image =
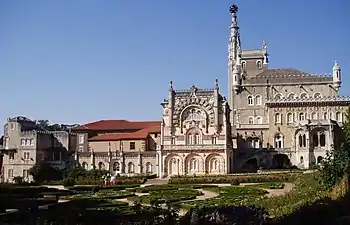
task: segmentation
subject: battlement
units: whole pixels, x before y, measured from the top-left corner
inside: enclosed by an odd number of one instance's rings
[[[290,104],[307,103],[334,104],[346,105],[350,105],[350,96],[340,96],[336,97],[328,96],[324,96],[326,97],[312,98],[314,97],[304,98],[297,98],[293,99],[289,98],[285,98],[269,100],[266,100],[266,104],[268,105],[281,104]]]

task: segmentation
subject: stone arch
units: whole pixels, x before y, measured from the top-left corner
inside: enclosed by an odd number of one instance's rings
[[[290,100],[295,99],[296,99],[296,94],[292,92],[288,94],[287,99],[292,99]]]
[[[258,168],[258,159],[254,157],[255,158],[251,158],[247,160],[242,164],[241,168],[243,171],[250,172],[257,172]]]
[[[153,164],[152,166],[151,162],[147,162],[146,165],[146,173],[153,173]]]
[[[186,120],[185,116],[190,116],[187,114],[194,114],[192,113],[199,115],[199,112],[202,112],[200,113],[202,117],[203,118],[198,117],[198,119],[196,119],[196,116],[194,116],[194,120],[197,120],[199,121],[204,124],[207,129],[208,127],[210,122],[210,118],[214,115],[214,111],[213,108],[209,108],[207,109],[199,105],[200,103],[196,104],[190,104],[179,109],[179,112],[177,112],[179,115],[179,122],[181,130],[182,133],[183,131],[183,124]],[[191,112],[192,109],[195,112]]]
[[[81,165],[83,169],[88,170],[88,163],[84,161],[84,163],[83,161]]]
[[[208,173],[222,173],[226,170],[224,168],[225,166],[225,161],[223,156],[219,154],[215,153],[211,153],[213,154],[209,154],[205,159],[205,172]]]
[[[128,173],[135,173],[135,166],[133,162],[129,162],[128,165]]]
[[[262,105],[262,96],[259,94],[255,96],[255,104],[258,105]]]
[[[113,165],[113,171],[115,171],[119,172],[120,170],[120,163],[118,162],[114,162]]]
[[[167,176],[181,175],[182,173],[183,158],[177,154],[173,153],[166,156],[164,160],[164,175]]]
[[[322,156],[318,156],[317,159],[317,164],[318,164],[322,163],[323,159],[323,157]]]
[[[275,100],[280,100],[285,97],[280,93],[277,93],[274,97]]]
[[[273,168],[279,169],[283,169],[288,168],[291,166],[291,162],[289,158],[286,154],[277,154],[272,157],[272,162]]]
[[[280,132],[279,132],[275,134],[274,137],[274,148],[275,148],[279,149],[284,148],[284,135]]]
[[[296,129],[295,136],[295,147],[296,145],[299,149],[300,148],[306,147],[306,135],[303,129],[298,129],[297,131]]]
[[[325,147],[326,145],[326,129],[322,128],[313,128],[315,129],[311,130],[311,137],[312,143],[311,143],[313,147]]]
[[[100,170],[104,170],[105,168],[105,166],[103,162],[99,162],[98,165],[98,169]]]
[[[318,113],[316,112],[312,112],[311,115],[311,119],[316,120],[318,119]]]
[[[184,163],[185,161],[184,167],[185,165],[185,174],[192,174],[199,173],[203,173],[205,168],[204,165],[204,159],[200,155],[195,153],[192,153],[188,155],[185,157]]]
[[[252,95],[248,95],[247,98],[247,104],[250,105],[254,105],[254,97]]]
[[[253,148],[260,148],[261,146],[262,141],[261,140],[259,137],[254,136],[250,136],[246,138],[246,142],[248,146],[246,147]]]

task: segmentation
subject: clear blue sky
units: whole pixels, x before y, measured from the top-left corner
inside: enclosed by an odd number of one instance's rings
[[[350,73],[350,0],[250,0],[148,0],[131,1],[127,0],[61,0],[57,1],[37,0],[1,0],[0,5],[0,80],[2,101],[0,115],[0,121],[4,123],[7,117],[23,115],[33,119],[45,119],[59,123],[82,123],[103,119],[154,120],[161,119],[160,102],[167,97],[169,80],[173,80],[175,88],[182,89],[197,83],[200,87],[213,87],[215,77],[219,77],[222,93],[227,96],[227,44],[230,21],[229,4],[236,3],[239,7],[239,20],[243,48],[259,48],[264,38],[268,44],[270,56],[270,68],[279,68],[291,67],[312,73],[331,73],[334,60],[338,60],[343,70],[343,95],[349,95]]]

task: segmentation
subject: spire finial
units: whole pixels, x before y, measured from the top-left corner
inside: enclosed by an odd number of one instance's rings
[[[171,89],[173,89],[173,83],[172,79],[169,83],[170,90]]]
[[[267,49],[267,44],[265,40],[263,40],[262,48],[265,49]]]
[[[215,82],[215,88],[218,89],[219,89],[218,77],[216,77]]]
[[[334,63],[335,66],[339,66],[337,60],[335,60]]]

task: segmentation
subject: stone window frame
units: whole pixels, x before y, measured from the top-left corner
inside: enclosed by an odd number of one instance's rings
[[[250,95],[248,95],[247,98],[247,102],[248,106],[253,106],[254,104],[254,96]]]
[[[282,114],[280,113],[275,113],[274,117],[275,123],[276,124],[281,124],[282,122]]]
[[[255,96],[255,104],[258,105],[262,105],[262,96],[259,94]]]
[[[319,114],[316,112],[312,112],[310,116],[312,118],[310,119],[317,120],[319,118]],[[313,116],[316,115],[315,117]]]
[[[248,117],[248,124],[254,124],[255,120],[254,122],[254,118],[255,117],[252,116]]]
[[[274,136],[274,148],[280,148],[278,149],[284,148],[284,135],[281,133],[276,133]]]
[[[263,65],[262,60],[257,60],[256,63],[258,69],[262,69],[263,66],[261,65]]]
[[[335,114],[335,117],[336,121],[341,122],[343,122],[343,116],[341,112],[339,111],[338,110]]]
[[[263,118],[261,116],[257,116],[256,119],[257,124],[263,124]]]
[[[242,60],[241,63],[241,67],[244,69],[246,69],[247,65],[247,62],[244,60]]]
[[[294,114],[292,112],[288,112],[286,115],[287,124],[289,124],[294,123],[295,119],[294,121]]]
[[[302,112],[301,111],[298,115],[298,120],[300,121],[305,120],[307,116],[306,113]]]

